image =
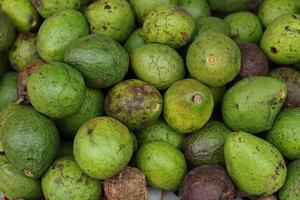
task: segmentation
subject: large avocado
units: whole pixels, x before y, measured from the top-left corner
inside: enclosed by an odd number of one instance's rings
[[[131,33],[131,35],[129,36],[124,44],[124,47],[129,54],[135,49],[145,44],[144,37],[143,39],[142,32],[142,28],[139,28],[137,29]]]
[[[182,7],[188,11],[195,20],[196,20],[203,16],[209,16],[211,15],[211,11],[209,6],[207,2],[207,0],[179,0],[178,5]]]
[[[11,72],[6,74],[1,78],[0,83],[0,109],[1,109],[7,106],[16,102],[17,100],[17,88],[16,83],[17,73],[13,72]]]
[[[15,28],[8,16],[5,14],[0,10],[0,52],[5,51],[9,49],[13,43],[15,38]],[[1,6],[1,1],[0,4]]]
[[[228,23],[223,19],[217,17],[211,16],[207,16],[205,17],[201,17],[196,21],[197,27],[197,35],[210,31],[211,32],[216,32],[221,33],[227,36],[230,36],[230,27]]]

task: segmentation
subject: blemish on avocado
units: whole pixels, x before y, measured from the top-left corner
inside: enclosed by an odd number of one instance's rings
[[[185,42],[188,42],[189,40],[189,35],[185,32],[181,32],[182,37]]]
[[[216,56],[214,54],[210,54],[208,57],[208,63],[211,64],[215,64],[216,62]]]
[[[83,180],[83,175],[81,175],[76,181],[77,183],[81,183]]]
[[[104,9],[111,9],[111,6],[107,4],[104,6]]]
[[[33,177],[33,175],[31,171],[29,170],[23,170],[23,172],[26,176]]]
[[[107,30],[107,27],[105,26],[101,27],[105,30]]]
[[[38,9],[41,9],[42,8],[42,4],[41,0],[33,0],[32,2],[34,6]]]
[[[192,97],[192,101],[197,104],[201,104],[203,101],[203,99],[201,95],[197,94]]]
[[[275,54],[279,51],[274,47],[271,47],[271,52]]]
[[[56,177],[55,179],[55,183],[61,185],[59,184],[63,184],[61,177]]]
[[[235,105],[236,109],[239,109],[239,104],[236,103]]]
[[[55,163],[52,167],[52,169],[56,169],[63,170],[64,169],[64,165],[63,164],[59,164]]]

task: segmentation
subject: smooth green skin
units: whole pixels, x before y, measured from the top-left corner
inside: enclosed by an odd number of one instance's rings
[[[188,162],[195,166],[208,165],[224,165],[224,145],[226,137],[231,133],[231,130],[225,126],[222,122],[212,120],[207,123],[203,128],[196,132],[189,135],[185,138],[183,151],[186,159]]]
[[[0,81],[0,109],[2,109],[9,105],[14,104],[17,100],[17,90],[16,81],[17,73],[11,72],[9,72],[2,77]]]
[[[89,5],[86,9],[85,15],[90,25],[90,29],[92,33],[98,33],[109,36],[118,41],[118,42],[122,42],[126,40],[135,27],[135,20],[134,13],[129,3],[125,0],[99,0]]]
[[[164,142],[158,141],[147,143],[141,146],[137,154],[137,164],[139,169],[143,171],[147,179],[147,183],[154,187],[156,187],[165,190],[172,190],[178,188],[182,182],[187,170],[186,164],[184,156],[181,151],[169,144]]]
[[[14,41],[16,32],[15,29],[15,28],[8,16],[4,14],[4,13],[0,11],[0,51],[5,51],[9,49],[12,45]],[[0,4],[1,6],[1,1]]]
[[[18,37],[16,39],[13,45],[8,54],[11,66],[15,69],[15,70],[20,71],[26,67],[26,66],[36,59],[39,59],[40,57],[37,51],[37,35],[32,33],[26,32],[24,33],[20,33]]]
[[[231,29],[231,38],[236,42],[239,44],[242,43],[250,42],[257,43],[259,42],[262,36],[263,32],[263,27],[258,17],[254,14],[250,12],[246,11],[241,11],[231,14],[227,15],[224,19],[229,25]]]
[[[87,82],[88,86],[95,88],[104,88],[112,86],[121,81],[124,77],[128,70],[129,66],[129,57],[126,52],[124,48],[118,43],[111,38],[107,36],[98,34],[92,34],[87,36],[73,42],[68,48],[65,54],[64,61],[79,70],[85,78]]]
[[[239,48],[235,42],[227,36],[223,34],[214,32],[207,32],[196,37],[192,44],[188,48],[186,59],[186,63],[188,70],[193,78],[194,78],[209,86],[221,86],[233,80],[239,72],[241,67],[241,54]]]
[[[238,82],[227,91],[223,99],[222,108],[222,113],[225,124],[229,127],[234,130],[241,130],[249,132],[255,134],[265,131],[271,130],[274,121],[280,110],[287,95],[287,89],[286,85],[282,82],[276,79],[268,77],[248,77]]]
[[[139,28],[137,29],[131,33],[131,34],[126,41],[124,45],[125,50],[129,53],[127,54],[129,54],[134,50],[139,47],[145,44],[145,42],[142,35],[142,28]]]
[[[222,102],[222,100],[224,96],[226,91],[226,87],[224,86],[214,87],[208,86],[209,89],[213,97],[214,103],[215,106],[219,106]]]
[[[280,190],[279,192],[279,196],[280,200],[300,200],[300,190],[299,186],[300,172],[300,160],[297,160],[288,165],[287,170],[287,176],[286,181],[284,185]]]
[[[216,32],[221,33],[227,36],[230,36],[230,27],[228,23],[224,20],[220,18],[211,16],[206,16],[208,17],[202,17],[197,20],[197,27],[198,35],[200,35],[204,33],[209,31],[212,32]]]
[[[145,19],[150,12],[154,10],[158,7],[166,5],[176,5],[178,4],[178,0],[153,0],[149,1],[141,0],[129,0],[129,2],[131,5],[139,22],[142,24]]]
[[[77,10],[80,8],[81,4],[81,0],[70,0],[66,1],[48,0],[31,0],[32,3],[35,7],[40,15],[44,18],[46,18],[58,12],[60,12],[69,9]]]
[[[37,45],[38,51],[42,59],[48,62],[55,61],[63,61],[65,52],[68,46],[74,41],[81,37],[85,36],[89,34],[89,29],[88,24],[85,18],[79,11],[71,10],[64,10],[66,11],[59,12],[46,19],[41,26],[38,33]]]
[[[274,193],[282,187],[286,179],[287,171],[284,159],[281,154],[273,145],[262,139],[248,133],[240,131],[241,132],[234,132],[227,137],[224,148],[225,156],[225,160],[227,171],[237,187],[250,195],[262,195],[266,196]]]
[[[73,114],[77,112],[81,107],[85,97],[86,89],[85,83],[83,78],[81,74],[75,69],[64,63],[53,62],[48,64],[43,64],[37,69],[33,71],[28,80],[27,87],[28,94],[30,102],[36,110],[52,118],[58,118],[60,119]]]
[[[283,155],[285,157],[291,160],[299,159],[300,157],[300,108],[287,108],[282,110],[274,123],[273,127],[267,135],[267,140],[275,146]]]
[[[263,25],[266,27],[271,24],[274,20],[282,15],[288,14],[299,13],[300,11],[300,4],[298,0],[284,0],[280,1],[276,0],[263,0],[261,4],[258,11],[258,15]]]
[[[0,155],[0,180],[1,178],[0,187],[0,191],[1,191],[10,199],[29,199],[27,200],[35,199],[39,199],[42,195],[40,181],[31,178],[26,176],[19,170],[13,165],[8,162],[4,156],[5,155]]]
[[[212,113],[214,105],[213,98],[209,90],[205,85],[198,81],[193,79],[185,79],[176,82],[165,92],[164,97],[164,105],[163,116],[166,121],[174,130],[183,134],[193,132],[202,128],[206,123],[209,119]],[[193,97],[199,97],[197,102],[197,98]]]
[[[248,10],[250,6],[252,2],[253,4],[253,0],[208,0],[208,2],[210,6],[211,9],[220,12],[227,13],[234,12],[242,10]]]
[[[74,157],[76,161],[85,174],[93,178],[98,179],[104,180],[110,178],[120,172],[128,163],[131,158],[133,151],[133,142],[131,134],[125,125],[118,121],[110,117],[99,117],[91,120],[85,123],[79,130],[75,137],[73,149]]]
[[[0,3],[1,10],[9,16],[16,27],[20,32],[27,32],[33,30],[39,26],[40,22],[38,14],[34,7],[30,2],[29,0],[1,0]]]
[[[0,78],[9,71],[10,71],[10,66],[8,58],[7,53],[3,52],[0,52]]]
[[[160,44],[147,44],[139,47],[134,50],[133,51],[130,56],[131,60],[131,66],[135,74],[139,79],[147,82],[151,84],[160,90],[164,90],[170,87],[174,83],[179,80],[183,79],[185,75],[185,69],[184,62],[179,53],[172,48],[166,45]]]
[[[175,131],[163,120],[159,119],[154,123],[139,131],[138,131],[137,135],[139,144],[142,145],[146,143],[152,142],[155,141],[160,141],[168,143],[174,147],[177,148],[181,148],[182,145],[184,140],[184,135],[179,133]]]
[[[105,111],[107,115],[115,118],[124,123],[128,128],[132,130],[136,130],[144,128],[149,125],[155,122],[159,117],[162,111],[163,104],[163,100],[161,95],[159,91],[153,86],[143,81],[136,79],[131,79],[122,82],[118,84],[110,90],[105,99]]]
[[[59,148],[57,153],[56,158],[60,158],[68,156],[73,156],[73,141],[62,141]]]
[[[271,61],[278,64],[295,64],[300,62],[300,47],[298,44],[300,43],[300,39],[298,30],[300,29],[300,15],[296,14],[287,14],[289,15],[284,15],[278,18],[268,26],[263,35],[261,41],[260,45],[263,50],[269,59]]]
[[[25,107],[17,112],[16,112],[9,118],[3,126],[1,130],[5,130],[2,134],[2,145],[8,160],[26,175],[35,178],[41,177],[43,173],[47,170],[48,166],[52,163],[56,155],[59,145],[59,136],[56,128],[53,122],[47,118],[40,114],[30,107]]]
[[[188,11],[194,19],[195,20],[199,19],[201,17],[205,16],[209,16],[211,15],[211,11],[209,6],[207,2],[207,0],[179,0],[179,1],[178,5],[182,7]]]
[[[73,158],[74,157],[64,157],[55,161],[48,170],[45,174],[42,179],[42,187],[43,193],[46,199],[61,200],[81,200],[85,199],[92,200],[99,200],[101,196],[102,189],[101,182],[85,175]]]
[[[151,12],[149,14],[145,20],[143,26],[143,37],[147,43],[156,43],[165,44],[170,46],[174,48],[178,48],[187,44],[191,40],[193,35],[196,28],[195,22],[191,15],[184,9],[180,7],[167,5],[168,6],[162,6],[157,8]],[[165,25],[168,24],[168,26]]]
[[[57,120],[56,125],[57,125],[62,135],[74,137],[79,129],[84,123],[93,118],[96,117],[103,115],[104,111],[104,96],[102,92],[100,91],[95,90],[91,89],[87,89],[86,93],[85,98],[79,111],[72,115],[66,117],[62,119]]]

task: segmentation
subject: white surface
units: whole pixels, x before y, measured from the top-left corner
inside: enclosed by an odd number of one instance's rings
[[[179,200],[179,198],[172,192],[167,191],[163,191],[159,189],[148,187],[148,200]]]

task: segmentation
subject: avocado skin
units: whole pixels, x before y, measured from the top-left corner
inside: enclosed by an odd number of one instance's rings
[[[17,100],[17,87],[16,83],[17,73],[13,72],[9,72],[2,77],[0,81],[0,109],[2,109],[9,105],[14,104]]]
[[[0,12],[0,52],[8,50],[12,45],[14,41],[16,33],[16,31],[14,25],[13,26],[12,22],[8,16],[1,11]],[[1,60],[0,62],[2,62],[2,58]],[[1,2],[0,4],[1,6]]]

